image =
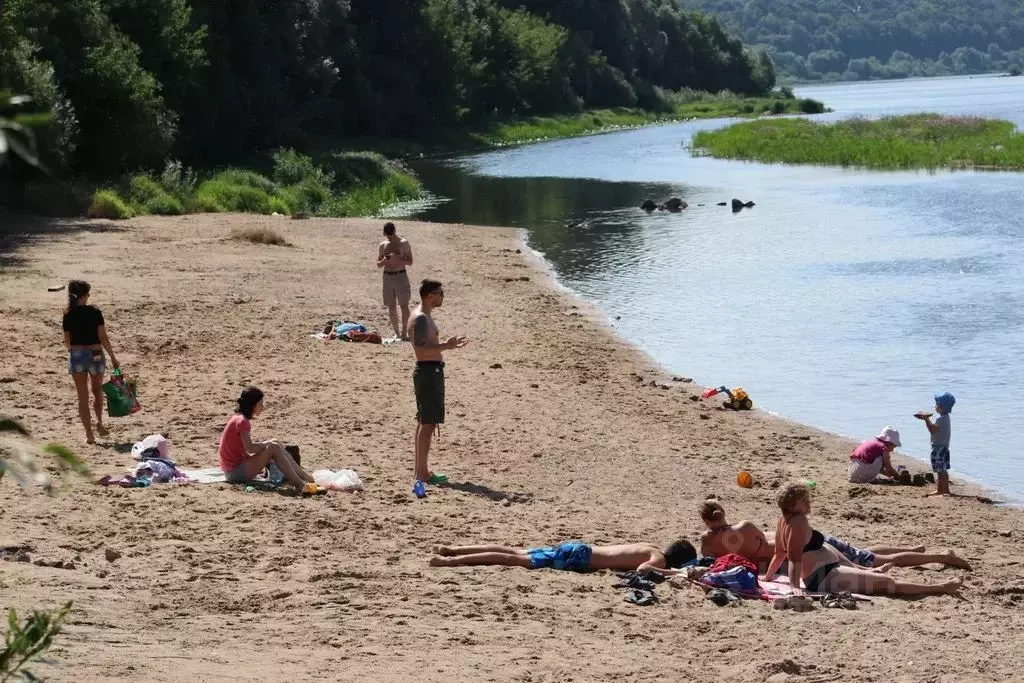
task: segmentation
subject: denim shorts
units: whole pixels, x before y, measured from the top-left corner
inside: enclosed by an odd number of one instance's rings
[[[106,366],[105,356],[102,350],[78,349],[74,349],[69,351],[68,365],[69,373],[73,375],[85,373],[96,376],[102,376],[105,374]]]

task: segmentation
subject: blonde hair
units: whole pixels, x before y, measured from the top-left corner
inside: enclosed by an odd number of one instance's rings
[[[810,499],[810,491],[804,484],[788,484],[779,494],[777,500],[779,506],[784,515],[788,516],[793,514],[793,508],[799,501]]]
[[[703,521],[708,522],[715,522],[724,520],[725,516],[725,511],[721,504],[716,499],[708,499],[700,506],[700,515]]]

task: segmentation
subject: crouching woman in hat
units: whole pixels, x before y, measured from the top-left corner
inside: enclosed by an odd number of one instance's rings
[[[875,483],[880,473],[893,478],[897,478],[897,473],[891,462],[890,455],[895,448],[901,446],[899,433],[894,427],[886,426],[875,438],[864,441],[857,446],[851,455],[848,473],[849,483],[864,484]]]

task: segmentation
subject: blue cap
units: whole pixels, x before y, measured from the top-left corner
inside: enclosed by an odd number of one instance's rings
[[[948,392],[938,394],[934,394],[935,404],[947,413],[951,412],[956,400],[954,396]]]

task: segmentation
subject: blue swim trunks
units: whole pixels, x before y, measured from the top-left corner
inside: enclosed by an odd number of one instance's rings
[[[944,473],[950,469],[950,454],[948,446],[935,444],[931,449],[931,463],[933,471],[937,473]]]
[[[874,566],[876,558],[875,554],[869,551],[856,548],[843,541],[832,536],[826,535],[824,542],[837,550],[850,561],[857,565],[870,568]]]
[[[583,572],[589,569],[592,552],[591,546],[585,543],[573,541],[560,544],[558,547],[542,547],[527,549],[532,563],[532,569],[549,568],[560,570]]]

